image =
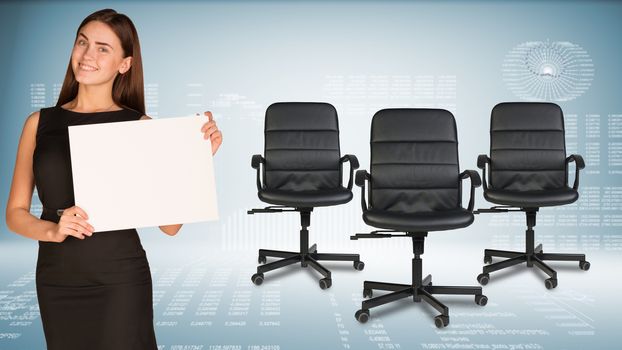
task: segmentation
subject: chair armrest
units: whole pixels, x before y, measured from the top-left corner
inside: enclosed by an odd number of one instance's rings
[[[482,169],[482,180],[481,182],[483,186],[483,190],[486,191],[488,190],[488,186],[486,178],[486,171],[487,173],[486,166],[487,164],[490,165],[491,160],[487,155],[483,154],[478,156],[477,163],[477,167],[481,169]]]
[[[261,176],[260,174],[261,168],[260,164],[265,164],[265,160],[261,155],[257,154],[252,156],[251,163],[251,167],[255,169],[257,174],[256,177],[257,188],[260,192],[264,187],[261,181]],[[265,171],[265,166],[264,169]]]
[[[473,170],[464,170],[460,175],[460,179],[462,180],[468,178],[466,177],[470,178],[472,187],[479,187],[483,184],[482,183],[481,179],[477,171]]]
[[[347,162],[349,161],[352,167],[352,168],[357,169],[359,168],[359,162],[356,156],[351,154],[347,154],[340,158],[340,162],[342,163]]]
[[[490,159],[487,155],[483,154],[482,154],[478,156],[477,163],[477,167],[480,169],[485,169],[486,165],[486,164],[490,164]]]
[[[365,197],[365,182],[366,180],[370,180],[371,178],[370,174],[365,170],[358,170],[356,173],[356,185],[360,187],[361,187],[361,205],[363,212],[367,211],[368,209]]]
[[[347,154],[340,158],[340,167],[342,167],[344,162],[349,162],[350,164],[350,175],[347,187],[350,190],[352,190],[354,177],[354,170],[359,168],[359,164],[358,160],[356,156],[349,154]]]
[[[474,204],[475,188],[479,187],[483,184],[482,183],[481,179],[478,173],[474,170],[466,170],[460,174],[460,180],[462,181],[463,179],[470,178],[471,185],[470,192],[470,198],[467,210],[472,211],[473,211]]]
[[[251,163],[252,168],[257,169],[259,168],[261,163],[265,164],[265,160],[261,155],[257,154],[252,156]]]
[[[355,181],[356,185],[360,187],[364,187],[365,185],[365,181],[369,179],[370,177],[369,173],[365,170],[359,170],[356,172],[356,176]]]
[[[573,161],[575,162],[577,168],[579,169],[583,169],[585,168],[585,164],[584,160],[582,156],[577,154],[572,154],[566,158],[566,164],[567,164]]]
[[[573,154],[569,156],[568,156],[565,161],[566,165],[566,171],[567,171],[569,163],[574,161],[575,163],[575,178],[573,186],[574,191],[578,190],[579,184],[579,174],[580,170],[585,168],[585,164],[584,160],[582,156],[577,154]]]

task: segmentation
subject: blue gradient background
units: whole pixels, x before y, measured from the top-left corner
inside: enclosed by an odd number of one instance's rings
[[[360,252],[367,265],[361,273],[339,263],[326,263],[333,272],[333,287],[327,291],[318,290],[316,276],[295,266],[268,275],[261,288],[250,284],[258,248],[297,249],[298,220],[293,214],[245,216],[245,209],[259,206],[249,157],[263,150],[263,111],[275,101],[323,101],[332,103],[339,111],[342,153],[356,153],[364,169],[369,163],[369,126],[373,113],[381,107],[417,106],[417,102],[375,97],[357,110],[351,99],[327,93],[329,76],[456,76],[455,114],[458,126],[461,169],[474,169],[477,155],[488,152],[489,111],[497,102],[517,100],[502,81],[501,67],[508,50],[527,41],[568,41],[582,46],[594,61],[595,75],[589,90],[577,99],[560,104],[566,114],[578,115],[577,152],[584,152],[583,115],[601,114],[601,160],[598,175],[582,175],[581,187],[621,186],[620,176],[607,174],[606,115],[622,113],[620,94],[622,41],[622,4],[618,2],[578,1],[477,1],[403,2],[342,1],[334,2],[241,1],[225,2],[70,1],[66,2],[0,2],[0,99],[0,195],[4,206],[8,196],[19,136],[26,116],[32,113],[30,85],[37,82],[46,86],[46,105],[53,105],[52,85],[62,83],[78,23],[94,10],[111,7],[131,17],[140,35],[146,84],[157,84],[157,100],[146,112],[157,117],[176,116],[212,109],[224,134],[224,143],[215,160],[221,221],[211,223],[185,225],[178,237],[169,237],[154,229],[139,230],[152,267],[155,293],[163,297],[154,307],[157,339],[161,349],[217,349],[219,345],[279,345],[281,349],[342,349],[411,348],[430,348],[429,343],[450,348],[502,345],[531,344],[533,348],[560,349],[612,349],[621,318],[620,283],[611,272],[621,269],[619,227],[601,227],[538,225],[535,236],[545,235],[551,251],[585,251],[593,267],[586,273],[571,264],[551,264],[559,270],[560,286],[553,291],[545,290],[540,273],[522,268],[498,273],[484,290],[491,302],[483,309],[462,298],[440,297],[450,308],[453,323],[444,330],[435,330],[431,318],[435,312],[418,304],[414,306],[407,300],[372,312],[372,321],[360,326],[352,316],[359,307],[363,279],[409,283],[411,246],[400,239],[351,242],[347,236],[367,229],[360,219],[359,191],[347,206],[317,209],[312,217],[311,242],[317,242],[321,252]],[[33,276],[38,244],[9,232],[3,219],[0,228],[0,349],[45,349],[37,307]],[[478,216],[474,225],[462,230],[429,235],[423,268],[435,275],[435,284],[475,285],[483,248],[522,249],[524,217],[514,214],[508,228],[491,223],[491,216]],[[207,290],[222,290],[221,304],[215,317],[200,318],[193,313]],[[258,313],[264,291],[280,291],[280,317],[260,317]],[[178,291],[195,291],[182,317],[165,316],[166,308]],[[250,305],[247,318],[226,314],[235,291],[249,293]],[[543,330],[544,334],[451,334],[470,329]],[[600,214],[598,210],[580,210],[575,207],[542,210],[540,214],[559,215]],[[223,271],[228,277],[223,286],[211,286],[209,280]],[[370,329],[385,329],[387,338],[373,340]],[[260,320],[279,320],[280,327],[258,327]],[[573,317],[576,327],[564,325],[564,315],[557,318],[555,311]],[[184,284],[196,270],[204,273],[197,283]],[[212,320],[210,327],[190,327],[194,320]],[[179,276],[170,284],[157,283],[169,273]],[[227,327],[224,322],[246,320],[246,327]],[[555,234],[578,242],[567,247]],[[596,237],[597,245],[585,245],[585,236]],[[510,233],[514,234],[505,246],[496,244]],[[7,333],[21,333],[14,341],[1,336]],[[487,206],[478,190],[477,207]],[[590,330],[592,335],[576,335],[573,330]],[[27,325],[11,323],[24,318],[32,321]],[[174,328],[157,322],[178,321]],[[339,330],[349,331],[345,342]]]

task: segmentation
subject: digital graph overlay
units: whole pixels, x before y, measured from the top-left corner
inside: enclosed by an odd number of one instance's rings
[[[591,58],[585,49],[574,43],[563,41],[551,42],[547,40],[525,42],[516,46],[506,55],[502,67],[503,80],[508,88],[520,99],[532,101],[546,101],[559,102],[572,100],[582,95],[589,89],[594,78],[595,69]]]

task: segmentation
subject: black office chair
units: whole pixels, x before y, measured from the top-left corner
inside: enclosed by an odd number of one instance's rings
[[[325,290],[332,285],[331,272],[317,262],[321,260],[344,261],[352,261],[355,270],[361,270],[365,267],[358,254],[337,254],[317,253],[316,244],[309,247],[308,228],[310,224],[310,214],[315,207],[330,206],[347,203],[352,199],[353,171],[359,167],[358,159],[353,155],[346,155],[340,158],[339,133],[337,113],[332,105],[325,103],[275,103],[267,108],[265,122],[265,158],[260,155],[253,155],[251,166],[257,170],[257,185],[259,199],[274,206],[250,210],[247,214],[292,211],[300,212],[301,219],[300,242],[300,252],[259,249],[258,263],[262,264],[266,263],[268,257],[284,258],[258,267],[251,279],[254,284],[259,285],[263,282],[265,272],[300,262],[302,267],[310,266],[325,277],[319,281],[320,287]],[[343,187],[342,182],[343,163],[350,161],[350,177],[347,187]],[[262,172],[259,165],[263,164]],[[263,174],[263,184],[260,178]]]
[[[480,287],[433,286],[431,274],[422,279],[422,261],[420,256],[424,251],[424,240],[429,232],[455,229],[469,226],[473,221],[474,189],[482,184],[477,171],[469,170],[459,174],[457,138],[455,119],[449,111],[437,109],[387,109],[377,112],[373,117],[371,131],[371,174],[362,169],[356,173],[356,184],[362,188],[361,202],[364,221],[371,226],[384,229],[355,235],[350,239],[397,237],[411,237],[413,242],[412,284],[400,284],[364,281],[363,297],[372,297],[374,289],[392,292],[362,302],[362,308],[355,313],[355,319],[364,324],[370,317],[369,309],[400,299],[412,296],[414,302],[425,301],[441,313],[435,317],[435,325],[440,328],[449,325],[449,309],[431,295],[436,294],[451,294],[474,295],[476,304],[484,305],[488,302]],[[471,196],[467,209],[461,207],[462,180],[468,177],[471,181]],[[369,182],[368,192],[369,208],[365,199],[365,180]],[[405,232],[398,235],[393,232]]]
[[[502,103],[495,106],[492,111],[490,133],[490,157],[481,154],[478,158],[478,167],[482,169],[484,196],[489,202],[502,205],[486,209],[477,210],[476,213],[522,211],[526,213],[527,228],[526,233],[526,252],[521,252],[486,249],[484,253],[484,263],[492,263],[492,257],[501,257],[509,259],[483,267],[483,273],[476,277],[480,284],[485,285],[489,282],[491,272],[525,262],[528,267],[536,266],[549,276],[544,282],[547,289],[555,288],[558,284],[556,271],[543,262],[547,260],[568,261],[578,261],[581,270],[588,270],[591,264],[585,260],[585,254],[562,254],[544,253],[540,244],[534,248],[534,232],[533,228],[536,224],[536,215],[540,207],[555,206],[573,203],[578,199],[579,171],[585,167],[584,159],[579,155],[566,156],[563,114],[559,106],[552,103]],[[574,161],[576,166],[574,184],[571,189],[568,185],[568,164]],[[490,182],[486,182],[487,171]]]

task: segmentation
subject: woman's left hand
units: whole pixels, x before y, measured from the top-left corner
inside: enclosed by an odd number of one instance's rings
[[[222,133],[218,128],[215,121],[213,119],[213,114],[209,111],[207,111],[203,114],[208,117],[208,122],[202,126],[201,130],[204,134],[204,139],[210,139],[212,147],[212,154],[215,155],[222,142]]]

